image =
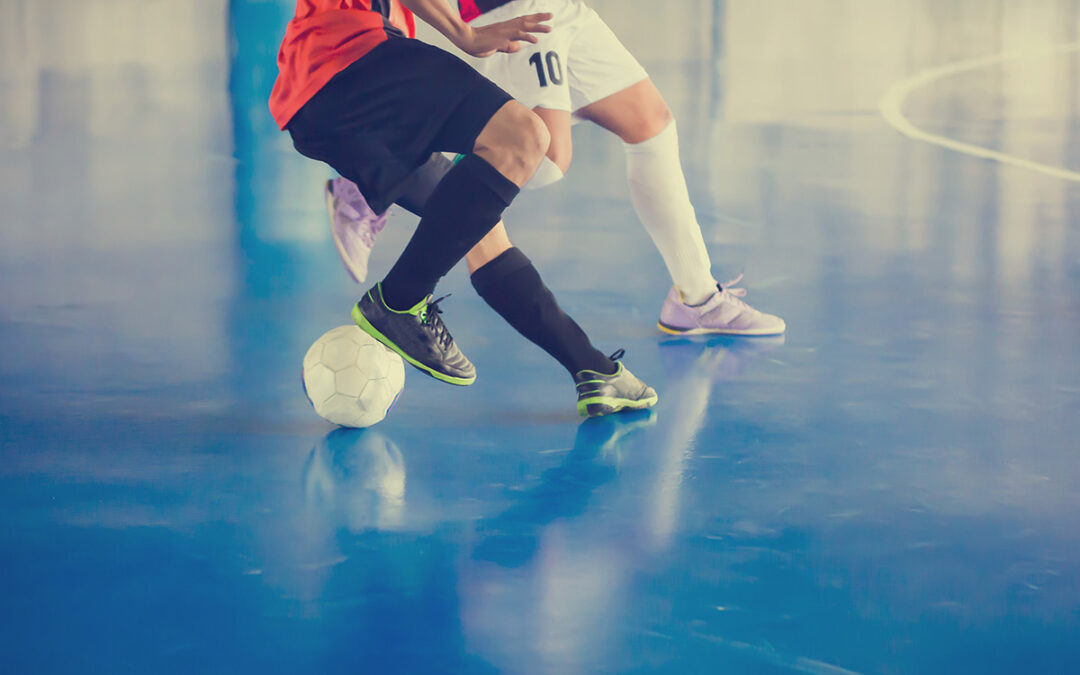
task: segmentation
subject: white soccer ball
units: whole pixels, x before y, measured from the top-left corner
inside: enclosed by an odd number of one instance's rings
[[[404,387],[404,364],[401,357],[377,341],[354,324],[336,328],[322,335],[308,350],[303,363],[303,383],[306,394],[318,415],[331,422],[342,426],[360,428],[372,426],[384,418]]]

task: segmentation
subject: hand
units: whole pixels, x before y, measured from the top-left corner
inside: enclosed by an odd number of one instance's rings
[[[551,32],[551,27],[543,23],[553,18],[552,13],[537,13],[477,28],[471,28],[470,33],[457,46],[465,52],[476,57],[487,57],[497,52],[514,53],[521,49],[521,42],[538,43],[538,38],[533,34]]]

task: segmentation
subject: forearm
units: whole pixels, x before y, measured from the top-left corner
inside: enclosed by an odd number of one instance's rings
[[[467,43],[472,31],[471,27],[461,19],[457,11],[452,8],[445,0],[400,0],[402,4],[427,23],[444,35],[456,46],[460,48]]]

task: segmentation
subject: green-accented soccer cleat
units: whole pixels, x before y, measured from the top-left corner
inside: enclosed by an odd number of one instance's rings
[[[432,301],[430,295],[408,310],[398,311],[387,307],[382,296],[381,284],[376,284],[361,299],[352,310],[352,317],[359,327],[380,342],[403,357],[409,364],[443,382],[463,386],[472,384],[476,378],[475,367],[457,346],[440,317],[441,311],[437,304],[444,298]]]
[[[652,407],[659,400],[656,391],[645,384],[630,372],[620,361],[615,373],[608,375],[589,370],[578,371],[574,377],[578,394],[578,410],[581,415],[587,417],[597,417],[611,414],[626,410],[640,410]],[[623,356],[623,349],[609,357],[615,362]]]

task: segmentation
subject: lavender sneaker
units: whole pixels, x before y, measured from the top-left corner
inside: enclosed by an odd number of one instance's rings
[[[684,304],[677,289],[673,287],[669,293],[662,308],[658,327],[666,333],[678,335],[717,334],[752,336],[782,335],[786,329],[785,321],[779,317],[761,312],[741,300],[747,293],[746,288],[732,288],[743,279],[740,274],[736,279],[718,286],[718,291],[701,305],[691,306]]]
[[[340,177],[327,181],[325,189],[326,201],[329,214],[334,243],[345,266],[351,277],[358,283],[362,283],[366,278],[369,259],[375,238],[385,226],[388,214],[377,215],[370,207],[356,185],[347,179]]]

